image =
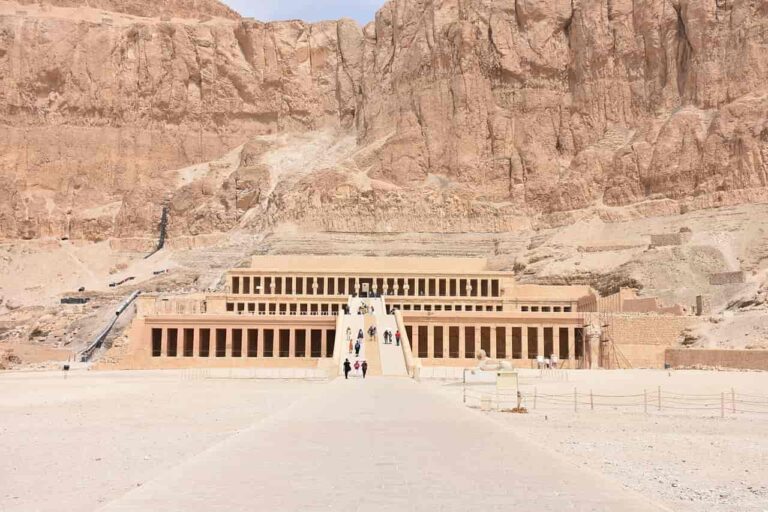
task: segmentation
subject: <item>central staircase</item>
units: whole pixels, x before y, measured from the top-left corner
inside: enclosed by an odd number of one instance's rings
[[[354,367],[355,361],[368,361],[368,375],[375,376],[408,376],[403,345],[397,346],[394,336],[398,329],[397,321],[394,315],[386,313],[384,298],[359,298],[353,297],[348,300],[349,314],[342,315],[339,328],[336,335],[336,343],[340,348],[337,361],[340,375],[343,375],[343,363],[348,358],[353,367],[351,375],[355,375]],[[355,344],[360,329],[362,329],[364,336],[359,357],[355,357],[354,350],[349,351],[350,341],[347,334],[349,329],[352,344]],[[386,344],[384,334],[388,329],[392,334],[392,344]],[[376,336],[372,339],[367,332],[372,326],[376,326]],[[364,305],[374,313],[362,314],[357,314]]]

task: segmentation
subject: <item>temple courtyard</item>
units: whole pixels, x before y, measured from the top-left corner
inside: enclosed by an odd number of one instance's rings
[[[528,415],[482,410],[468,402],[466,389],[458,382],[387,377],[322,380],[255,379],[233,371],[158,370],[114,372],[13,372],[0,375],[0,430],[5,456],[0,459],[0,511],[178,510],[498,510],[720,510],[763,511],[768,503],[768,468],[763,461],[768,449],[768,414],[723,410],[717,400],[700,408],[676,407],[675,395],[722,397],[725,390],[735,389],[739,409],[762,410],[762,405],[741,402],[766,390],[768,374],[761,372],[725,372],[637,370],[546,372],[520,370],[520,387]],[[599,397],[623,394],[636,397],[648,395],[634,407],[613,407]],[[659,389],[664,395],[661,411],[652,397]],[[567,399],[576,389],[579,397],[576,411]],[[594,407],[582,405],[591,390]]]

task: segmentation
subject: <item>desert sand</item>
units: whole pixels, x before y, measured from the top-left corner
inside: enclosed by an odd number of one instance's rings
[[[542,510],[562,497],[578,510],[591,503],[598,510],[616,510],[605,505],[611,500],[647,503],[638,510],[664,509],[686,511],[762,511],[768,496],[768,470],[763,461],[768,445],[768,415],[730,414],[720,419],[719,408],[712,412],[618,411],[598,405],[594,411],[538,404],[536,410],[526,397],[529,414],[487,413],[462,405],[460,384],[382,378],[331,382],[271,381],[227,377],[228,373],[170,372],[134,372],[9,372],[0,375],[0,432],[10,455],[0,461],[0,509],[5,510],[129,510],[139,504],[164,503],[172,509],[184,509],[184,499],[209,500],[208,485],[194,485],[195,492],[173,491],[199,477],[217,489],[228,489],[227,502],[232,506],[249,497],[255,482],[268,482],[285,468],[295,475],[285,506],[325,503],[336,496],[352,499],[364,492],[382,506],[398,502],[398,496],[421,497],[421,505],[450,497],[452,506],[481,502],[496,494],[508,505],[521,499],[514,479],[524,479],[529,492],[542,496]],[[735,387],[738,393],[761,393],[766,387],[766,372],[631,371],[569,372],[568,381],[540,377],[536,371],[522,371],[523,391],[528,398],[533,385],[542,393],[571,393],[574,388],[614,394],[661,387],[683,393],[715,393]],[[394,486],[381,487],[373,477],[359,481],[359,488],[329,487],[335,478],[353,471],[360,476],[371,470]],[[454,480],[470,467],[474,474],[509,475],[490,495],[488,487],[467,486],[473,479]],[[442,477],[431,479],[433,491],[398,483],[398,479],[439,473]],[[465,438],[454,448],[433,444],[454,436]],[[559,478],[525,478],[540,470]],[[570,489],[562,478],[582,483],[581,490]],[[493,457],[503,443],[507,458]],[[327,471],[339,463],[348,469]],[[326,471],[309,470],[320,463]],[[389,465],[400,470],[390,474]]]
[[[538,444],[543,456],[553,450],[578,466],[603,473],[644,495],[651,496],[676,511],[763,511],[768,500],[768,467],[764,461],[768,446],[768,372],[630,370],[600,371],[571,371],[566,374],[542,375],[536,370],[521,371],[520,382],[527,414],[489,412],[481,413],[507,425],[514,432]],[[728,399],[725,418],[720,417],[719,395],[724,392],[729,398],[732,387],[739,394],[752,395],[740,399],[757,403],[737,404],[737,409],[750,409],[758,412],[733,414]],[[462,403],[463,394],[461,384],[432,382],[428,385]],[[639,395],[635,398],[607,399],[596,395]],[[663,393],[661,411],[657,409],[656,393],[660,387]],[[484,387],[469,392],[468,404],[475,406],[473,399]],[[572,397],[575,389],[579,397],[578,412],[574,412]],[[630,402],[638,405],[614,407],[602,404]],[[649,395],[648,413],[644,412],[643,391]],[[588,403],[590,390],[594,395],[595,408],[591,409]],[[669,399],[670,393],[678,393],[689,398]],[[706,410],[680,409],[684,407],[700,407],[710,405]],[[539,396],[534,410],[534,387]],[[557,399],[544,399],[545,395],[560,395]],[[711,399],[698,400],[702,395],[712,395]],[[493,395],[494,389],[489,387],[484,390]],[[509,404],[514,408],[515,400],[510,397]]]

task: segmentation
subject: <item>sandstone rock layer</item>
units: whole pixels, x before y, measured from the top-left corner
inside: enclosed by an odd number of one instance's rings
[[[576,222],[585,211],[596,211],[606,220],[768,200],[768,8],[763,1],[626,0],[400,0],[387,2],[365,28],[348,19],[312,24],[296,21],[265,23],[241,18],[216,1],[132,2],[65,0],[17,3],[0,0],[0,236],[29,239],[50,236],[93,239],[146,236],[155,231],[163,203],[171,206],[171,235],[202,234],[240,227],[263,231],[286,225],[317,231],[499,231]],[[187,167],[213,160],[200,171]]]

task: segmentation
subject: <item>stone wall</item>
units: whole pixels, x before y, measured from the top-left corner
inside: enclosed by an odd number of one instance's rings
[[[664,366],[665,360],[665,351],[677,344],[683,330],[691,325],[696,321],[694,317],[666,315],[636,314],[627,313],[610,315],[606,332],[614,344],[615,349],[627,360],[632,367],[639,367],[660,368]]]
[[[673,368],[699,366],[762,370],[768,371],[768,350],[736,350],[714,349],[667,349],[665,355],[665,362]]]
[[[709,315],[712,310],[711,301],[711,297],[707,295],[700,295],[696,297],[695,315],[702,316]]]
[[[658,234],[651,234],[651,245],[659,247],[660,246],[670,246],[683,245],[689,241],[690,241],[692,234],[689,232],[679,232],[681,233]]]
[[[728,272],[718,273],[710,275],[710,284],[715,286],[733,284],[741,284],[745,283],[746,279],[746,275],[744,271],[736,271],[732,272]]]

